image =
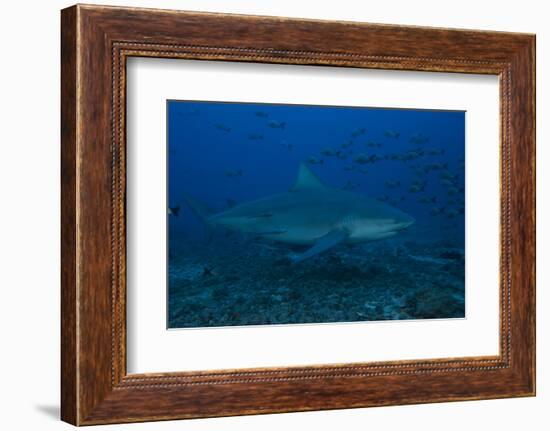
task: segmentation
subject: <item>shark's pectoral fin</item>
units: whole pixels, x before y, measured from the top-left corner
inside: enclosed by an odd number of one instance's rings
[[[348,238],[348,234],[345,230],[340,229],[331,231],[322,237],[317,240],[312,247],[303,253],[299,254],[292,254],[288,257],[295,263],[300,262],[304,260],[319,254],[327,250],[344,241]]]

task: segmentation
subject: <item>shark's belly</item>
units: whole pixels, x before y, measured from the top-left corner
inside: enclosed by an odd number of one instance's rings
[[[303,226],[305,227],[289,229],[279,234],[267,235],[263,236],[274,241],[299,245],[312,245],[320,238],[327,234],[331,230],[328,228],[318,228],[307,226]]]
[[[289,229],[281,229],[280,233],[274,234],[264,235],[265,237],[275,241],[292,244],[303,245],[312,245],[321,238],[339,228],[346,228],[340,223],[332,223],[330,224],[324,224],[295,226]],[[349,236],[342,243],[353,244],[378,240],[388,238],[393,236],[398,232],[384,229],[376,225],[372,225],[358,229],[348,229]]]
[[[398,233],[396,231],[376,232],[374,231],[369,233],[354,234],[352,233],[349,237],[346,242],[349,244],[355,244],[383,239],[389,238],[394,236]]]

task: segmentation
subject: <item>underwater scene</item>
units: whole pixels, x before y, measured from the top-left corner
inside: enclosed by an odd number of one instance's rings
[[[168,154],[168,328],[184,328],[452,318],[465,318],[465,111],[455,111],[169,100],[167,106]]]

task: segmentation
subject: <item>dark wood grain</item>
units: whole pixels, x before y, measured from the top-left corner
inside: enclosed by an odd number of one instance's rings
[[[76,65],[77,61],[76,42],[76,8],[67,9],[62,15],[61,26],[61,205],[61,253],[62,257],[61,276],[62,289],[61,294],[61,312],[62,316],[61,335],[61,418],[71,423],[78,423],[77,367],[77,339],[76,258],[77,254],[76,245],[76,214],[77,210],[76,197],[76,107],[77,103],[76,92],[77,82]]]
[[[535,200],[534,85],[535,39],[533,35],[230,15],[76,5],[62,13],[62,419],[76,425],[311,410],[535,395]],[[498,356],[433,359],[429,360],[278,368],[127,375],[125,342],[126,270],[125,250],[126,58],[137,56],[369,68],[498,74],[501,84],[501,211],[500,352]]]

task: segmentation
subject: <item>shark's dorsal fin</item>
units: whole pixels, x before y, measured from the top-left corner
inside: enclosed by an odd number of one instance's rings
[[[324,184],[318,178],[304,163],[300,163],[297,180],[294,185],[290,190],[293,191],[297,191],[305,189],[320,188],[325,188]]]

